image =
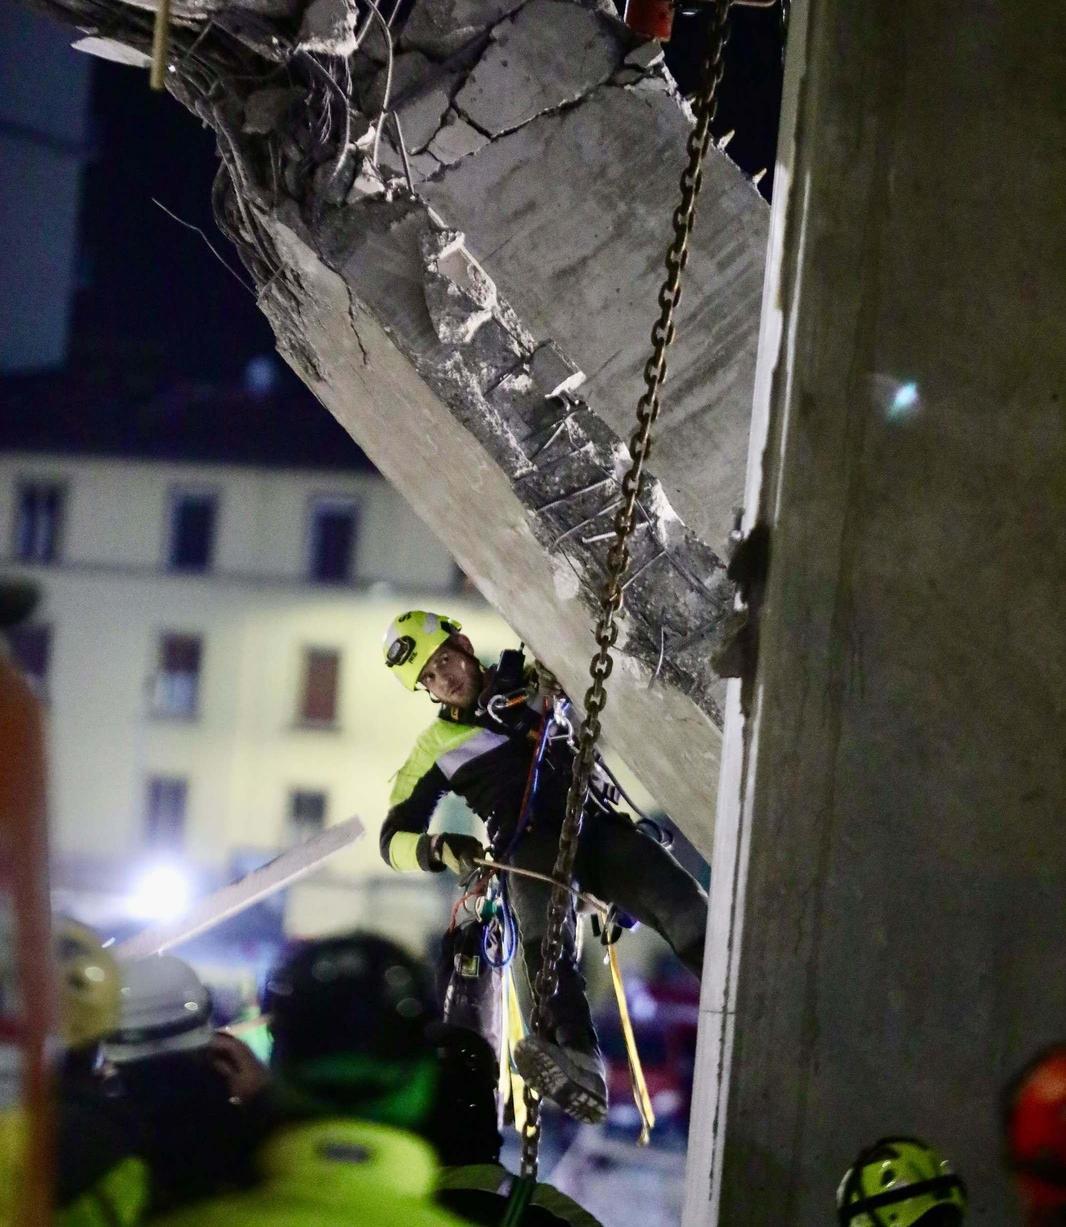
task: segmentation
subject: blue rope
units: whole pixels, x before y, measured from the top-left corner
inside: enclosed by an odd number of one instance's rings
[[[507,885],[504,881],[498,889],[498,898],[500,906],[499,920],[492,919],[482,925],[481,936],[481,949],[487,964],[492,968],[502,970],[511,964],[517,950],[517,930],[507,894]],[[493,944],[489,939],[495,936],[497,949],[493,950]]]

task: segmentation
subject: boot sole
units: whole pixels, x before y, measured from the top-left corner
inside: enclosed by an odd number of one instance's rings
[[[514,1053],[515,1065],[523,1080],[543,1098],[551,1099],[568,1115],[582,1123],[593,1125],[602,1123],[607,1117],[607,1104],[605,1099],[585,1089],[576,1081],[575,1074],[549,1052],[527,1041],[521,1044]]]

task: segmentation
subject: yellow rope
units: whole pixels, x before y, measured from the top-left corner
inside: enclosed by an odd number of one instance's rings
[[[629,1063],[634,1101],[641,1120],[641,1130],[638,1142],[641,1146],[649,1144],[651,1130],[655,1124],[655,1116],[647,1087],[631,1022],[615,944],[607,946],[610,969]]]
[[[641,1122],[638,1145],[648,1145],[655,1122],[655,1116],[647,1086],[631,1021],[615,944],[610,942],[606,948],[630,1072],[633,1097]],[[525,1033],[512,975],[508,969],[506,980],[508,1031],[505,1055],[508,1063],[512,1093],[519,1095],[514,1100],[515,1124],[520,1134],[524,1127],[525,1110],[521,1098],[521,1080],[510,1064],[510,1052]],[[475,864],[494,871],[504,872],[555,885],[555,879],[545,874],[475,857]],[[571,885],[567,888],[571,894],[605,917],[610,910],[600,901],[579,891]],[[518,1123],[520,1108],[522,1123]]]
[[[526,1032],[511,970],[507,967],[503,974],[503,987],[505,1023],[501,1057],[500,1085],[505,1097],[509,1096],[512,1104],[515,1130],[520,1134],[525,1130],[526,1112],[524,1098],[524,1084],[511,1059],[513,1051]]]

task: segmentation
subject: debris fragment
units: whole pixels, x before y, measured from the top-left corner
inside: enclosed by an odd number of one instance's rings
[[[450,165],[464,157],[474,154],[487,143],[488,138],[459,116],[453,114],[433,138],[428,147],[428,152],[444,165]]]
[[[584,382],[584,373],[564,355],[555,342],[549,340],[535,351],[531,360],[531,372],[533,380],[545,397],[551,398],[574,390]]]
[[[298,49],[314,53],[342,57],[350,56],[356,49],[355,33],[358,11],[354,0],[312,0],[304,12],[297,40]]]

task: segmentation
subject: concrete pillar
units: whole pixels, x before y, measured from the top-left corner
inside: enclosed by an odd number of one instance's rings
[[[1004,1079],[1038,1046],[1066,1034],[1066,613],[1066,7],[1057,0],[856,4],[846,0],[795,3],[786,110],[760,352],[748,520],[769,523],[772,545],[751,716],[743,723],[735,690],[729,698],[685,1227],[831,1223],[835,1186],[857,1149],[887,1132],[921,1133],[953,1157],[971,1185],[970,1223],[1005,1224],[1018,1218],[999,1157],[997,1096]]]

